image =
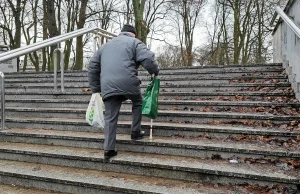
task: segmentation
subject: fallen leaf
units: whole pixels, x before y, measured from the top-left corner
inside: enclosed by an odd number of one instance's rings
[[[87,92],[92,90],[89,88],[82,88],[82,92]]]
[[[178,110],[180,109],[176,106],[174,106],[173,105],[172,110]]]
[[[214,120],[213,119],[212,124],[216,125],[219,125],[221,122],[218,120]]]
[[[234,139],[238,141],[239,141],[243,140],[247,138],[244,134],[243,136],[238,136]]]
[[[258,112],[263,112],[267,109],[264,107],[257,107],[256,110]]]
[[[203,111],[205,112],[209,112],[211,109],[211,107],[209,106],[207,107],[205,107]]]

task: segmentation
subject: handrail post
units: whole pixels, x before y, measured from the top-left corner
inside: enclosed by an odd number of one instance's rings
[[[60,57],[60,61],[61,73],[61,92],[64,92],[64,53],[62,49],[60,49],[60,53],[61,53]]]
[[[4,130],[5,126],[5,121],[6,117],[5,112],[5,80],[4,73],[2,72],[0,72],[1,80],[1,129]]]
[[[64,54],[62,49],[60,48],[56,48],[53,53],[54,61],[54,90],[57,91],[57,53],[60,52],[60,58],[61,74],[61,92],[64,92]]]
[[[94,37],[93,46],[93,50],[94,54],[98,49],[97,48],[97,38],[98,40],[102,38],[98,35],[96,35]]]
[[[54,61],[54,65],[53,63],[54,67],[54,90],[57,91],[57,55],[58,49],[55,49],[53,53]]]

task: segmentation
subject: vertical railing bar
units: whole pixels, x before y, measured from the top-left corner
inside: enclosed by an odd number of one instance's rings
[[[55,49],[53,53],[54,61],[54,65],[53,63],[54,67],[54,90],[57,91],[57,55],[58,49]]]
[[[64,53],[62,49],[58,49],[60,50],[60,59],[61,73],[61,92],[64,92]]]
[[[97,35],[95,35],[94,38],[94,43],[93,41],[94,45],[94,49],[93,47],[94,51],[93,49],[94,53],[98,50],[97,47],[97,38],[99,40],[100,39],[101,41],[101,36]]]
[[[1,129],[4,130],[5,128],[5,122],[6,118],[5,111],[5,80],[4,73],[2,72],[0,72],[1,80]]]
[[[58,51],[60,54],[60,59],[61,75],[61,92],[64,92],[64,54],[62,49],[60,48],[56,48],[54,51],[54,56],[53,54],[54,60],[54,90],[57,91],[57,61],[58,63],[57,56]]]

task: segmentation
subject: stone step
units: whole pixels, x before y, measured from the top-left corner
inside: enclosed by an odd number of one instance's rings
[[[252,73],[242,72],[238,73],[232,72],[220,73],[216,72],[214,73],[205,73],[191,74],[193,73],[187,75],[186,73],[180,74],[171,75],[167,74],[163,74],[159,75],[160,80],[163,81],[189,80],[201,80],[213,79],[244,80],[258,81],[263,80],[272,80],[287,81],[288,79],[287,75],[272,72]],[[49,74],[45,73],[43,74],[34,74],[30,75],[22,74],[17,75],[17,79],[15,75],[7,75],[5,78],[6,81],[10,83],[17,83],[21,81],[32,82],[54,82],[54,74]],[[87,73],[70,73],[64,75],[64,81],[71,80],[76,80],[85,81],[89,78]],[[147,81],[151,79],[151,76],[146,74],[142,74],[138,76],[141,81]],[[57,77],[58,82],[60,82],[61,75],[59,73]]]
[[[253,121],[262,122],[269,121],[272,123],[278,123],[282,124],[300,120],[300,115],[294,116],[274,115],[270,113],[260,114],[257,113],[253,114],[248,113],[220,112],[206,112],[186,111],[160,110],[157,117],[154,121],[161,122],[189,123],[194,123],[198,124],[201,123],[224,122],[234,122],[247,120],[248,121]],[[42,108],[20,107],[6,107],[6,115],[9,117],[22,117],[55,118],[65,118],[76,119],[85,118],[86,109],[74,108]],[[131,120],[132,115],[131,110],[121,110],[119,118],[121,120]],[[142,118],[147,119],[146,116]]]
[[[200,70],[204,71],[208,70],[208,71],[212,70],[219,71],[226,70],[230,71],[239,70],[264,70],[264,69],[273,71],[271,70],[283,69],[283,67],[281,63],[269,63],[267,64],[255,64],[237,65],[228,65],[224,66],[220,65],[206,66],[203,67],[199,66],[185,67],[187,66],[180,67],[162,68],[161,71],[166,72],[186,71],[193,71]],[[144,69],[140,71],[143,72],[147,72]]]
[[[280,98],[286,101],[290,100],[287,98],[292,98],[292,102],[296,102],[295,98],[293,93],[275,92],[250,92],[242,91],[240,92],[160,92],[159,97],[160,100],[194,100],[201,101],[205,100],[236,101],[269,101],[273,102],[276,101],[276,98]],[[75,99],[90,100],[91,96],[91,92],[63,92],[65,93],[57,92],[52,92],[6,92],[6,99],[33,99],[31,98],[38,99]]]
[[[266,137],[275,138],[280,140],[295,139],[300,135],[300,131],[297,130],[293,131],[284,128],[260,127],[250,127],[240,126],[224,125],[220,124],[216,125],[192,124],[179,123],[169,122],[159,122],[153,121],[153,136],[178,137],[205,137],[213,139],[221,138],[225,139],[236,138],[240,138],[246,136],[256,137],[257,138],[262,137]],[[55,128],[54,133],[59,133],[59,131],[65,131],[67,130],[76,132],[99,132],[103,130],[101,129],[95,128],[88,125],[85,119],[50,118],[27,118],[16,117],[12,118],[6,118],[6,126],[9,128],[20,128],[22,131],[27,129],[47,129],[51,130]],[[118,134],[131,134],[131,121],[123,121],[119,120],[118,125]],[[146,131],[146,135],[149,135],[150,122],[142,121],[142,129]]]
[[[27,185],[21,186],[17,186],[16,183],[12,183],[10,184],[0,184],[0,188],[1,194],[64,194],[60,192],[58,192],[48,191],[36,189],[30,188],[26,188]],[[4,179],[2,179],[1,182],[9,182]]]
[[[184,138],[178,137],[166,137],[154,136],[152,140],[147,137],[139,141],[132,141],[129,135],[119,134],[117,136],[117,149],[123,151],[129,150],[135,152],[178,156],[204,158],[210,158],[216,155],[225,160],[229,159],[233,157],[239,157],[241,161],[250,158],[260,158],[277,159],[280,157],[282,160],[287,159],[294,159],[296,160],[300,158],[300,149],[296,147],[292,149],[276,145],[257,143],[252,143],[232,141],[228,141],[219,139],[192,138],[188,137]],[[46,145],[67,146],[81,148],[103,149],[104,136],[102,133],[63,131],[36,129],[11,129],[0,132],[1,141],[16,143],[28,143]],[[11,149],[13,145],[9,144]],[[1,149],[1,142],[0,144],[0,151]]]
[[[208,183],[231,184],[240,184],[244,183],[265,185],[274,184],[282,184],[297,192],[297,187],[300,183],[300,178],[297,170],[289,170],[288,172],[280,169],[279,167],[262,165],[241,163],[234,165],[227,161],[219,160],[214,160],[195,158],[153,154],[149,154],[126,152],[121,152],[114,158],[110,162],[104,161],[102,150],[85,148],[79,148],[60,146],[55,146],[39,145],[19,143],[0,143],[0,157],[6,165],[8,160],[14,160],[33,163],[41,163],[41,165],[51,165],[91,169],[98,171],[98,170],[118,173],[122,173],[139,175],[170,179],[174,179],[184,181],[191,181],[201,183],[210,182]],[[38,172],[42,171],[43,166],[37,169]],[[0,171],[5,169],[0,169]]]
[[[161,92],[216,92],[239,91],[254,91],[267,90],[268,92],[273,91],[282,91],[286,90],[290,88],[290,83],[274,84],[217,84],[181,84],[173,85],[165,83],[161,83],[163,84],[159,87]],[[15,84],[6,86],[5,89],[8,92],[41,92],[54,91],[54,85],[45,83],[43,84],[35,84],[24,86],[28,84],[20,85]],[[89,83],[67,83],[63,86],[66,92],[81,92],[89,88]],[[141,91],[144,92],[147,87],[144,83],[141,87]],[[58,89],[60,89],[60,85],[58,85]]]
[[[286,103],[268,102],[236,101],[199,101],[177,100],[159,100],[159,110],[178,110],[201,111],[220,111],[239,112],[245,109],[248,112],[254,111],[259,112],[269,112],[271,107],[273,109],[278,109],[282,108],[284,109],[288,109],[292,108],[298,110],[300,107],[300,103]],[[7,107],[29,107],[52,108],[81,108],[86,109],[89,103],[89,100],[73,99],[6,99],[5,101]],[[125,101],[122,105],[122,109],[131,109],[131,101]]]
[[[264,71],[271,72],[282,72],[283,70],[282,64],[256,64],[252,65],[239,65],[217,66],[210,66],[202,67],[198,66],[190,67],[183,67],[167,68],[163,68],[160,70],[160,74],[165,74],[188,73],[186,72],[192,73],[196,73],[201,72],[199,73],[216,72],[223,72],[221,73],[230,72],[257,72],[259,73]],[[22,72],[22,74],[26,75],[41,74],[53,74],[53,72]],[[87,73],[87,71],[66,71],[65,74],[82,74]],[[148,74],[147,71],[141,68],[140,71],[139,69],[140,74]],[[14,72],[10,73],[5,73],[8,75],[16,75],[21,74],[18,72]]]
[[[172,193],[185,194],[196,193],[194,194],[216,193],[220,193],[224,194],[234,190],[229,187],[224,187],[214,188],[213,185],[203,184],[192,182],[174,180],[163,178],[151,177],[122,173],[107,172],[98,170],[94,170],[72,167],[66,167],[54,165],[47,165],[38,163],[34,163],[6,160],[0,160],[0,173],[1,181],[5,181],[11,184],[16,184],[29,187],[41,189],[54,190],[58,192],[81,194],[109,194],[132,193],[157,194],[167,194]],[[237,192],[246,192],[248,191],[242,188]],[[79,163],[83,161],[78,161]]]
[[[159,75],[160,81],[172,81],[195,80],[225,80],[229,80],[233,82],[241,81],[262,82],[268,81],[285,82],[289,81],[286,75],[261,74],[257,75],[255,74],[243,73],[228,73],[224,74],[192,74],[187,76],[186,74],[178,75]],[[30,77],[27,75],[20,74],[17,78],[13,76],[9,76],[5,78],[6,83],[22,83],[26,82],[31,83],[39,83],[46,82],[53,83],[54,79],[53,75],[49,74],[37,74]],[[74,80],[75,81],[87,81],[88,79],[87,75],[74,74],[74,75],[70,74],[70,75],[66,74],[64,78],[65,82]],[[150,75],[142,75],[137,77],[142,81],[148,81],[151,79]],[[60,76],[58,76],[57,80],[59,84],[61,81]]]
[[[222,79],[226,78],[231,80],[236,79],[254,79],[252,80],[259,79],[288,79],[287,75],[281,72],[264,71],[260,72],[250,71],[236,71],[238,72],[233,71],[219,72],[221,71],[201,72],[196,73],[192,71],[187,74],[186,72],[178,72],[173,74],[167,73],[162,72],[158,77],[162,80],[173,80],[196,79]],[[54,73],[44,73],[26,74],[20,73],[17,75],[6,75],[5,77],[7,81],[12,81],[25,80],[32,81],[36,80],[41,81],[48,81],[46,80],[53,81],[54,79]],[[64,79],[83,79],[88,78],[88,72],[82,72],[80,73],[76,72],[70,72],[64,74]],[[151,75],[146,73],[139,73],[138,76],[141,80],[149,80],[151,77]],[[57,75],[57,79],[60,80],[62,74],[58,73]]]
[[[246,86],[253,87],[291,87],[291,84],[286,81],[284,81],[276,83],[268,83],[268,79],[264,84],[264,80],[261,80],[251,84],[252,80],[247,81],[239,83],[230,82],[228,79],[207,79],[205,80],[183,80],[165,81],[161,81],[160,84],[161,86],[165,86],[176,88],[182,86],[189,86],[187,87],[198,86],[208,87],[210,86],[219,87],[223,86],[234,87],[234,86],[241,87],[248,87]],[[51,82],[28,82],[24,80],[25,81],[13,82],[6,82],[5,86],[6,88],[21,87],[34,87],[32,86],[39,87],[49,87],[53,88],[55,83]],[[82,87],[87,88],[90,86],[89,85],[88,81],[82,81],[78,80],[70,81],[72,80],[68,80],[64,82],[64,86],[67,87]],[[147,81],[142,82],[141,86],[146,87],[149,83],[148,79]],[[57,86],[60,87],[60,82],[58,82]]]

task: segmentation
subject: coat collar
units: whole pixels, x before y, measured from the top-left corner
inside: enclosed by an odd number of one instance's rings
[[[126,32],[122,32],[118,35],[123,35],[127,36],[132,37],[134,38],[135,37],[130,34],[131,33]]]

